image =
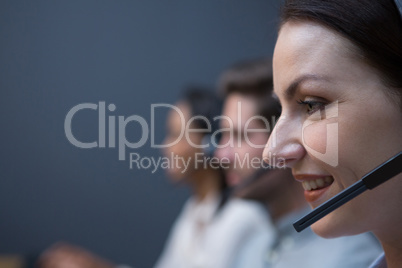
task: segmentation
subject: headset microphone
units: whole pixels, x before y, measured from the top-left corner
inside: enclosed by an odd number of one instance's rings
[[[311,212],[293,224],[294,228],[299,232],[303,230],[322,218],[337,208],[359,195],[368,189],[371,190],[402,172],[402,152],[399,153],[368,173],[360,180],[322,204],[316,208]]]

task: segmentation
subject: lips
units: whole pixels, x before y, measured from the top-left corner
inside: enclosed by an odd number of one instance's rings
[[[327,191],[334,181],[333,177],[332,176],[310,175],[295,175],[296,180],[300,181],[305,191],[304,192],[305,198],[307,202],[312,203],[316,201],[321,197],[323,196],[326,191]]]

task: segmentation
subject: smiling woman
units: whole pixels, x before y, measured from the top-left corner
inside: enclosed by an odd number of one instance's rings
[[[338,1],[322,1],[314,0],[304,1],[290,0],[285,2],[281,15],[282,21],[274,54],[274,90],[282,105],[282,114],[267,145],[264,156],[269,161],[272,155],[285,159],[285,164],[291,168],[295,179],[301,182],[305,190],[306,200],[315,208],[357,181],[370,170],[402,150],[402,22],[395,4],[392,0]],[[316,223],[312,227],[317,234],[326,237],[334,237],[372,231],[382,243],[388,267],[402,267],[402,232],[400,228],[402,217],[400,210],[402,203],[402,174],[398,176],[373,191],[367,192],[331,213]]]

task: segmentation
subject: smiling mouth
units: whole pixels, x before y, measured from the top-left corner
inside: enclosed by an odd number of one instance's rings
[[[302,185],[305,191],[313,191],[322,189],[327,187],[331,185],[334,181],[333,177],[331,176],[326,176],[321,178],[310,180],[306,180],[302,182]]]

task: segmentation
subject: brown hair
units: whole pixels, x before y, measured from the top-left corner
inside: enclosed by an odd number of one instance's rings
[[[378,71],[385,85],[394,89],[392,92],[398,94],[402,99],[402,21],[396,5],[392,0],[286,0],[281,11],[281,26],[288,21],[294,21],[307,20],[319,23],[339,33],[353,43],[357,48],[361,58]]]
[[[246,96],[251,96],[256,98],[256,108],[257,114],[267,119],[271,119],[271,117],[279,118],[281,110],[279,102],[272,97],[273,84],[272,69],[272,59],[263,59],[251,60],[239,62],[233,65],[221,75],[218,85],[218,91],[226,97],[233,93],[239,93]]]

